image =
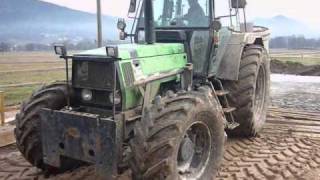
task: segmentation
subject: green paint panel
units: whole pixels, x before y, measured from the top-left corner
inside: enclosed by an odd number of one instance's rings
[[[122,89],[122,96],[125,98],[123,102],[123,109],[129,109],[137,106],[142,103],[142,96],[140,92],[138,87],[127,86],[125,82],[125,72],[123,64],[127,63],[131,63],[133,69],[135,80],[139,78],[144,79],[151,75],[167,72],[184,68],[187,62],[186,54],[178,54],[159,56],[149,57],[147,58],[135,59],[135,61],[139,61],[140,66],[136,67],[132,62],[134,60],[128,60],[120,61],[119,64],[121,77],[120,82]],[[154,97],[158,91],[160,87],[161,83],[176,80],[180,77],[174,75],[173,77],[167,78],[152,82],[152,87],[153,91],[152,96]]]
[[[143,73],[143,74],[148,76],[149,75],[156,73],[171,71],[177,69],[184,68],[187,62],[186,55],[184,54],[173,54],[175,55],[161,56],[157,56],[148,58],[144,58],[140,60],[141,65]]]
[[[156,43],[151,45],[143,44],[124,44],[118,45],[119,56],[122,60],[131,59],[133,54],[137,56],[135,58],[149,57],[154,56],[168,55],[175,54],[184,53],[184,48],[183,44],[175,43]],[[106,48],[104,47],[101,48],[85,51],[74,55],[91,55],[106,56]]]

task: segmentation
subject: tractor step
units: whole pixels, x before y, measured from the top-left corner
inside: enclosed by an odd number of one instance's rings
[[[236,122],[232,122],[234,123],[229,123],[227,124],[227,128],[228,130],[232,130],[238,127],[240,124]]]
[[[215,92],[217,96],[221,97],[222,96],[228,95],[229,93],[229,91],[221,90],[216,90]]]
[[[232,130],[239,126],[239,122],[238,124],[234,119],[233,112],[237,109],[234,107],[230,107],[227,96],[230,92],[226,90],[224,90],[223,86],[220,80],[219,79],[215,79],[214,82],[216,86],[212,89],[218,89],[214,91],[217,97],[218,96],[219,101],[222,107],[222,109],[225,115],[227,121],[226,128],[230,130]],[[214,85],[212,84],[211,84],[212,86]]]
[[[223,112],[226,113],[230,113],[236,110],[237,109],[233,107],[229,107],[227,108],[223,108]]]

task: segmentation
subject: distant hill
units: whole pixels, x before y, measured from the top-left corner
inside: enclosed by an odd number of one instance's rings
[[[36,42],[45,43],[49,43],[57,40],[70,39],[77,41],[83,38],[94,39],[96,38],[96,15],[63,7],[53,4],[37,0],[1,0],[0,5],[0,41],[7,41],[17,43]],[[117,33],[116,24],[117,18],[109,16],[103,16],[103,31],[105,38],[114,39],[117,37]]]
[[[256,25],[259,25],[269,27],[272,31],[272,37],[281,36],[302,35],[309,38],[319,37],[319,33],[318,33],[307,25],[294,19],[281,15],[279,15],[269,19],[267,18],[258,18],[253,20]]]
[[[46,43],[50,43],[58,41],[70,40],[76,42],[86,39],[92,40],[96,39],[96,15],[76,10],[37,0],[0,0],[0,41],[10,42],[16,44],[21,44],[31,42]],[[280,15],[269,19],[265,18],[258,18],[254,20],[255,24],[269,27],[272,31],[272,37],[280,36],[303,35],[306,37],[319,37],[318,33],[299,21]],[[103,33],[105,39],[113,40],[118,39],[118,35],[116,27],[117,18],[110,16],[103,16]]]

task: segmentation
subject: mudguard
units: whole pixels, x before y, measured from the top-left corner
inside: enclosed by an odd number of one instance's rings
[[[220,31],[220,42],[219,47],[216,54],[213,58],[213,62],[211,74],[220,79],[227,80],[238,80],[240,63],[244,47],[248,45],[255,44],[260,45],[268,51],[270,31],[266,28],[262,27],[255,27],[253,31],[244,33],[245,32],[232,31],[229,29],[225,28]]]

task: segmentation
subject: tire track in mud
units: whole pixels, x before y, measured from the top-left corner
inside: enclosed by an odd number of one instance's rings
[[[269,136],[266,134],[262,134],[259,138],[245,139],[231,139],[227,145],[222,166],[216,179],[246,179],[250,180],[275,179],[291,179],[302,178],[307,173],[312,170],[320,167],[320,141],[313,140],[307,137],[303,138],[288,136]]]
[[[268,116],[267,122],[261,134],[257,138],[241,139],[229,139],[226,145],[225,149],[224,159],[220,170],[216,178],[220,180],[236,180],[240,179],[253,180],[261,180],[265,179],[270,180],[295,179],[316,180],[320,179],[320,175],[316,172],[320,172],[320,112],[309,112],[293,110],[289,110],[274,108],[270,108]],[[37,172],[37,169],[28,164],[17,151],[14,146],[0,150],[0,180],[31,179],[45,179],[43,174]],[[84,180],[97,179],[94,168],[92,167],[83,167],[76,170],[48,178],[54,180],[70,180],[68,179]],[[130,171],[118,178],[120,180],[125,180],[130,179]]]
[[[291,110],[275,108],[270,108],[268,114],[267,122],[259,136],[255,138],[245,139],[229,139],[224,156],[223,164],[217,177],[217,179],[230,179],[234,180],[241,179],[256,180],[265,179],[269,180],[294,179],[303,179],[310,180],[315,179],[320,180],[320,175],[316,174],[311,177],[309,176],[305,178],[306,175],[311,173],[316,170],[319,172],[320,166],[320,112],[310,112],[295,110]]]
[[[36,179],[39,175],[39,173],[37,169],[33,167],[27,162],[26,161],[17,150],[15,147],[14,150],[12,150],[15,146],[7,147],[8,149],[9,147],[12,151],[10,152],[4,153],[2,150],[0,157],[0,179],[3,180],[27,180]]]
[[[275,108],[270,108],[269,111],[267,120],[266,124],[263,129],[262,133],[272,135],[299,136],[320,139],[320,112],[309,112],[298,110],[290,110]]]

